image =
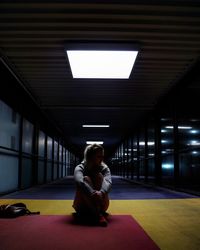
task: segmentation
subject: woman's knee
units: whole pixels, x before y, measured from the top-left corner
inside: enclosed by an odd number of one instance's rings
[[[88,176],[84,176],[83,180],[88,183],[88,184],[92,186],[93,184],[93,183],[90,177]]]
[[[84,176],[84,181],[86,182],[92,187],[97,190],[100,190],[102,185],[103,179],[104,178],[102,174],[100,173],[99,173],[94,176],[92,176],[92,178],[88,176]]]
[[[102,185],[103,179],[104,178],[102,174],[100,173],[98,173],[95,177],[94,181],[96,189],[99,190],[100,190]]]
[[[103,173],[98,173],[97,176],[97,178],[103,181],[103,177],[104,178],[102,174]]]

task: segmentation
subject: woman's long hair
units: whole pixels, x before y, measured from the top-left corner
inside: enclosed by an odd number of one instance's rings
[[[98,150],[99,152],[99,150],[104,152],[104,149],[101,145],[97,144],[90,144],[92,145],[88,145],[85,149],[84,154],[84,161],[83,159],[84,163],[85,163],[89,162],[93,157],[96,153]]]

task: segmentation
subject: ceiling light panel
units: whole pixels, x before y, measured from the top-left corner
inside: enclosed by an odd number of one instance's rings
[[[100,145],[104,143],[103,141],[86,141],[86,144],[99,144]]]
[[[82,125],[82,127],[87,128],[107,128],[111,126],[109,125]]]
[[[73,77],[74,78],[86,78],[109,79],[128,79],[130,76],[138,51],[122,51],[116,50],[118,51],[100,50],[67,50],[66,52],[68,57]]]

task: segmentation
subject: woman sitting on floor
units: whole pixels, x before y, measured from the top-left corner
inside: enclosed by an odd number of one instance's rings
[[[73,206],[77,213],[79,217],[91,218],[96,220],[102,227],[107,225],[106,215],[106,211],[109,205],[109,201],[108,194],[111,188],[112,181],[111,180],[111,174],[109,169],[107,165],[103,161],[104,155],[104,151],[103,147],[97,144],[93,144],[86,147],[84,154],[84,158],[83,162],[76,167],[74,172],[74,176],[77,188]]]

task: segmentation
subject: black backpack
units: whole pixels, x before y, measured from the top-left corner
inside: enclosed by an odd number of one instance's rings
[[[16,204],[8,205],[9,204],[4,205],[0,205],[0,218],[15,218],[19,216],[28,215],[36,214],[40,214],[40,212],[31,212],[31,211],[27,209],[26,205],[23,203],[14,203]]]

